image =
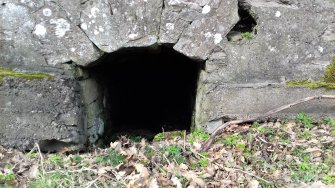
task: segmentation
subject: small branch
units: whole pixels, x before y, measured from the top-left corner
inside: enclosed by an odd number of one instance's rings
[[[214,141],[215,137],[223,132],[226,127],[235,124],[248,123],[256,121],[260,119],[263,119],[271,115],[292,107],[298,104],[299,104],[313,100],[318,99],[335,99],[335,95],[322,95],[318,96],[314,96],[301,99],[286,105],[281,106],[272,110],[271,110],[264,114],[255,118],[244,119],[240,120],[235,120],[227,122],[223,124],[217,128],[215,130],[211,135],[205,142],[202,146],[202,150],[205,151],[207,151],[210,147]]]
[[[90,182],[88,182],[86,188],[89,188],[94,184],[100,179],[102,175],[99,175],[98,177]]]
[[[249,172],[241,170],[242,169],[229,168],[232,170],[240,172],[256,178],[256,179],[266,182],[268,184],[272,184],[272,182],[270,182],[264,179]]]
[[[225,170],[229,172],[231,171],[235,171],[246,174],[250,176],[254,177],[259,180],[263,181],[269,184],[271,184],[273,183],[269,181],[264,179],[265,178],[262,178],[250,172],[245,171],[241,169],[236,168],[226,167],[219,163],[214,162],[213,164],[217,166],[223,170]]]

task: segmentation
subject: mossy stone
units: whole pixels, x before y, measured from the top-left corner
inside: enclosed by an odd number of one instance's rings
[[[0,81],[6,77],[8,77],[19,78],[29,80],[42,79],[46,79],[44,78],[50,79],[54,77],[46,73],[31,73],[17,72],[11,69],[7,68],[0,67]]]
[[[285,83],[289,86],[300,86],[313,89],[324,88],[327,90],[330,90],[335,89],[335,83],[321,82],[315,82],[307,80],[291,80],[293,81],[289,81]]]
[[[326,67],[326,70],[324,76],[324,81],[328,83],[335,83],[335,57],[334,55],[332,63]]]
[[[307,80],[292,80],[285,83],[289,86],[300,86],[313,89],[324,88],[327,90],[331,90],[335,89],[335,56],[334,56],[331,64],[329,64],[326,68],[326,69],[325,73],[323,77],[323,81],[316,82]]]

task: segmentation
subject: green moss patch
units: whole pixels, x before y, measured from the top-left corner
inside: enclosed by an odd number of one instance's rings
[[[19,78],[28,80],[43,79],[47,78],[48,79],[52,79],[50,78],[54,77],[46,73],[33,73],[17,72],[11,69],[7,68],[0,67],[0,82],[3,78],[8,77]]]

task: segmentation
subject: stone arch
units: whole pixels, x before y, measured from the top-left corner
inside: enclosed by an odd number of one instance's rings
[[[76,63],[87,70],[91,67],[101,63],[105,58],[109,59],[116,54],[124,54],[130,51],[133,52],[140,49],[144,49],[156,53],[162,50],[166,50],[184,57],[189,61],[204,62],[209,59],[213,52],[221,49],[221,46],[226,40],[225,36],[234,26],[239,21],[237,1],[230,0],[223,3],[221,1],[195,2],[181,2],[162,0],[138,1],[126,2],[128,1],[112,1],[96,0],[87,2],[82,5],[83,9],[81,14],[79,27],[94,44],[97,48],[105,53],[105,56],[94,62]],[[112,124],[112,121],[107,120],[105,113],[107,106],[103,106],[106,102],[102,94],[100,82],[98,78],[85,79],[81,82],[86,105],[86,122],[90,142],[93,143],[100,138],[105,136],[107,124]],[[196,78],[192,80],[192,85],[196,85],[200,64],[196,65],[190,65]],[[191,106],[188,112],[192,116],[195,104],[196,89],[198,89],[194,86],[190,91],[194,92]],[[98,103],[93,101],[98,99]],[[178,65],[174,68],[178,69]],[[176,101],[180,100],[175,98]]]

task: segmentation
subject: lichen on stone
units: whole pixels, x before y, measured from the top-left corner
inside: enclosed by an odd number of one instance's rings
[[[28,80],[43,79],[48,78],[46,79],[50,79],[54,76],[52,76],[46,73],[34,73],[18,72],[13,70],[9,68],[6,68],[0,67],[0,81],[6,77],[8,77],[19,78]]]

